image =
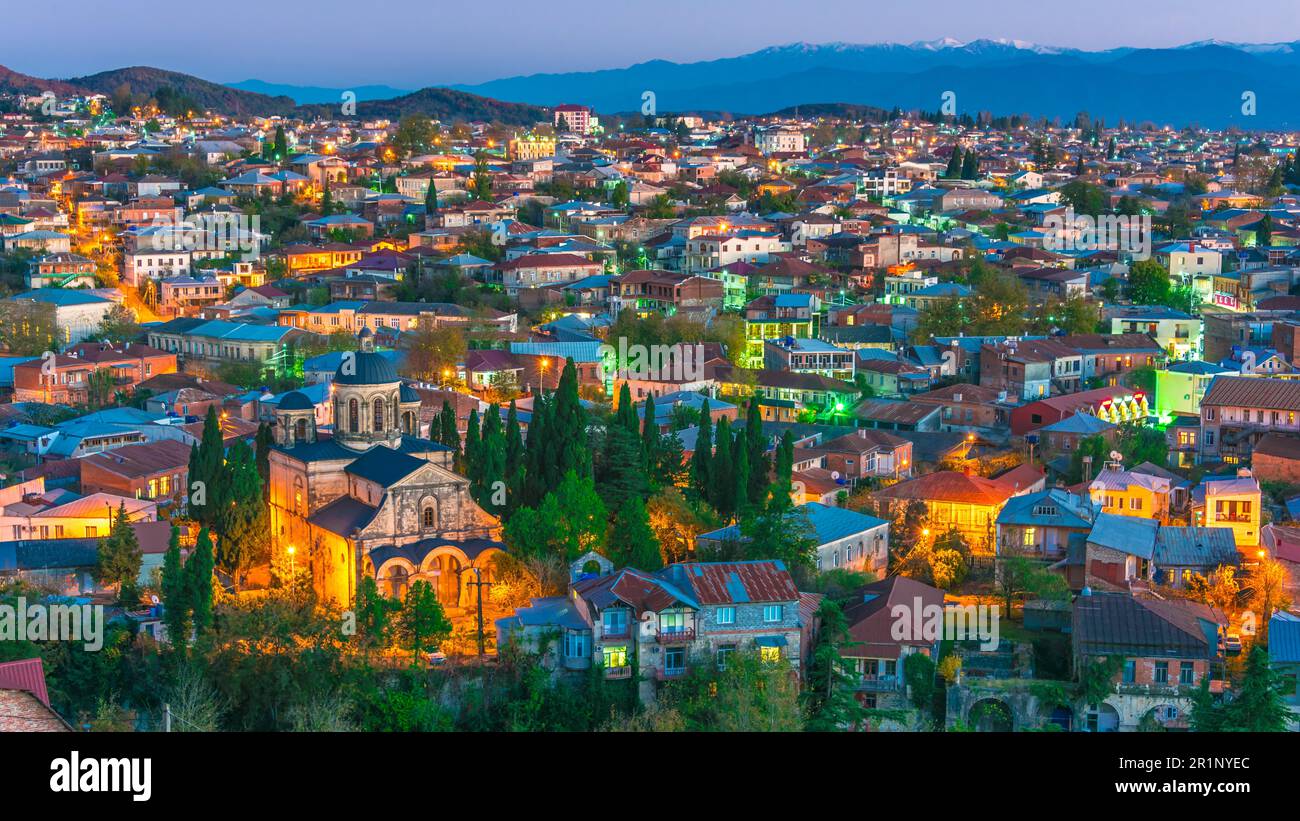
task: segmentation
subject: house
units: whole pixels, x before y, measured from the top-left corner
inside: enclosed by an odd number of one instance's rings
[[[864,429],[828,440],[812,448],[796,448],[795,458],[798,462],[814,455],[821,456],[821,466],[837,473],[850,482],[869,477],[909,478],[913,473],[912,442],[883,430]]]
[[[863,427],[901,431],[917,431],[936,432],[940,430],[942,407],[936,404],[913,401],[876,400],[865,400],[855,409],[854,414]]]
[[[1086,729],[1095,732],[1134,731],[1153,724],[1169,729],[1187,729],[1193,696],[1206,676],[1213,678],[1213,667],[1223,661],[1219,651],[1219,633],[1226,628],[1226,617],[1215,609],[1185,599],[1163,599],[1120,592],[1089,591],[1076,600],[1072,620],[1074,668],[1081,671],[1097,661],[1118,656],[1124,660],[1114,678],[1114,692],[1098,704],[1088,706],[1085,718]],[[1220,691],[1222,682],[1211,681],[1211,690]]]
[[[1241,470],[1237,476],[1205,476],[1192,492],[1191,502],[1192,522],[1210,528],[1229,528],[1234,532],[1236,546],[1244,552],[1253,552],[1261,543],[1261,523],[1262,491],[1258,481],[1248,470]]]
[[[43,662],[40,657],[0,663],[0,732],[73,732],[74,728],[51,708],[46,683]]]
[[[1162,523],[1167,522],[1171,511],[1174,486],[1172,481],[1165,476],[1146,473],[1136,470],[1124,470],[1120,464],[1112,462],[1106,465],[1088,485],[1088,491],[1092,502],[1098,509],[1107,514],[1152,519]]]
[[[901,614],[910,621],[928,609],[943,608],[944,591],[906,577],[892,576],[856,589],[843,610],[848,627],[848,640],[840,652],[856,685],[858,698],[866,708],[907,708],[905,679],[902,674],[905,659],[915,652],[937,660],[939,638],[911,631],[901,637],[897,627]]]
[[[1222,461],[1227,464],[1237,464],[1250,457],[1255,443],[1268,433],[1300,433],[1300,381],[1286,379],[1245,376],[1221,375],[1214,378],[1201,401],[1201,462]]]
[[[1198,360],[1171,362],[1156,372],[1154,411],[1163,420],[1179,414],[1200,417],[1200,403],[1210,384],[1216,376],[1236,373],[1240,370]]]
[[[616,571],[605,557],[590,553],[574,562],[567,596],[537,599],[496,623],[499,647],[515,641],[532,650],[540,649],[544,637],[558,632],[558,641],[548,642],[547,655],[557,672],[580,671],[596,666],[608,679],[625,679],[639,673],[642,701],[651,701],[660,683],[683,677],[694,664],[723,664],[736,651],[754,652],[768,660],[787,659],[797,670],[802,657],[800,595],[783,563],[777,560],[679,563],[651,573],[628,567]]]
[[[1036,435],[1044,455],[1070,454],[1078,450],[1082,440],[1099,435],[1109,443],[1114,443],[1119,426],[1090,414],[1077,412],[1071,416],[1040,428],[1031,435]]]
[[[53,306],[55,320],[58,327],[59,341],[64,344],[76,344],[99,332],[103,320],[116,303],[102,296],[83,290],[56,288],[40,288],[21,293],[11,298],[13,302],[46,304]]]
[[[1111,335],[1130,334],[1145,334],[1152,338],[1170,360],[1187,360],[1196,358],[1201,352],[1202,323],[1200,319],[1178,310],[1164,306],[1143,305],[1139,306],[1122,306],[1105,310],[1109,321]]]
[[[570,253],[540,253],[526,255],[500,263],[495,267],[494,278],[510,296],[516,296],[520,291],[553,285],[573,283],[601,273],[604,268],[603,263]]]
[[[814,337],[814,299],[811,295],[790,293],[760,296],[746,305],[744,310],[747,365],[758,368],[764,361],[764,341],[768,340],[801,338],[810,339]]]
[[[1089,414],[1113,423],[1130,422],[1142,423],[1150,413],[1146,394],[1119,387],[1107,387],[1033,401],[1012,410],[1010,417],[1010,427],[1013,435],[1021,436],[1080,412]]]
[[[939,431],[1005,430],[1009,426],[1010,414],[1014,405],[1008,402],[1006,392],[993,388],[966,383],[960,383],[909,396],[912,403],[932,403],[940,406],[942,410],[939,420]]]
[[[1240,560],[1233,530],[1224,527],[1182,526],[1161,526],[1157,532],[1154,553],[1155,573],[1154,578],[1156,582],[1178,588],[1185,588],[1193,574],[1207,576],[1224,566],[1237,566]]]
[[[1268,647],[1270,666],[1280,676],[1285,688],[1282,694],[1283,699],[1292,712],[1291,731],[1300,730],[1300,615],[1286,611],[1278,611],[1270,618],[1268,626]]]
[[[1097,509],[1087,497],[1076,495],[1059,487],[1012,497],[1008,500],[996,518],[997,552],[999,556],[1026,555],[1048,559],[1058,560],[1065,557],[1071,536],[1075,534],[1086,535],[1092,528]]]
[[[787,337],[764,342],[764,366],[769,369],[805,373],[814,373],[840,380],[853,382],[855,371],[855,351],[845,348],[841,348],[819,339]]]
[[[889,523],[882,519],[850,510],[814,502],[797,507],[797,514],[806,515],[815,541],[816,566],[820,570],[847,569],[884,575],[887,569],[889,534]],[[707,547],[715,548],[727,543],[745,540],[738,525],[730,526],[698,535],[696,540],[697,550]]]
[[[1251,459],[1251,473],[1258,481],[1272,481],[1293,484],[1300,484],[1300,436],[1294,436],[1278,433],[1268,433],[1261,437],[1254,446]]]
[[[937,471],[900,482],[872,493],[872,498],[881,508],[882,515],[897,516],[911,501],[920,501],[926,506],[929,529],[937,535],[955,527],[977,555],[993,555],[996,549],[996,520],[1003,507],[1017,491],[1012,485],[974,475],[953,471]]]
[[[105,493],[165,503],[173,498],[184,498],[187,493],[188,465],[191,449],[188,445],[176,440],[161,440],[153,443],[127,445],[102,453],[92,454],[78,460],[81,470],[81,489],[83,493]]]
[[[1097,514],[1092,529],[1086,537],[1084,559],[1084,586],[1088,588],[1128,590],[1135,582],[1139,584],[1150,582],[1154,576],[1153,564],[1156,536],[1160,523],[1152,519],[1101,512]]]
[[[156,375],[177,372],[177,358],[175,354],[138,344],[117,345],[101,342],[70,346],[65,353],[13,366],[15,401],[27,401],[51,404],[89,404],[93,394],[96,402],[110,402],[116,392],[131,394],[139,383]]]

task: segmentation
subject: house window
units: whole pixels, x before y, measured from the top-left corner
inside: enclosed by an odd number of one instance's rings
[[[760,652],[760,660],[764,662],[776,662],[781,660],[781,651],[780,647],[772,646],[763,646],[759,648]]]
[[[1180,685],[1189,686],[1193,684],[1194,668],[1192,662],[1181,662],[1179,672],[1179,681]]]
[[[763,610],[763,619],[765,623],[780,622],[783,618],[783,606],[778,604],[776,605],[764,605]]]
[[[589,655],[589,642],[590,638],[588,634],[582,632],[566,631],[564,638],[564,653],[567,658],[582,658]]]
[[[666,611],[659,614],[659,625],[661,633],[680,633],[685,631],[685,614],[679,611]]]
[[[715,612],[716,616],[716,623],[720,625],[731,625],[735,623],[735,617],[736,613],[734,605],[726,607],[718,607]]]
[[[675,647],[667,649],[665,653],[665,675],[679,675],[685,671],[686,661],[686,651],[684,647]]]
[[[628,666],[627,651],[627,645],[621,645],[619,646],[607,646],[603,647],[603,659],[605,668],[620,668]]]
[[[1158,684],[1167,684],[1169,671],[1168,668],[1168,662],[1162,661],[1155,663],[1154,676],[1154,682]]]
[[[1027,527],[1024,531],[1024,546],[1032,546],[1036,545],[1036,527]]]
[[[724,670],[726,666],[726,662],[728,657],[735,652],[736,648],[734,644],[718,646],[716,653],[716,662],[719,670]]]
[[[617,636],[626,635],[628,627],[627,611],[623,609],[611,609],[606,611],[602,614],[603,630],[604,635]]]
[[[91,538],[97,537],[97,527],[92,525],[88,525],[85,529],[86,537]]]

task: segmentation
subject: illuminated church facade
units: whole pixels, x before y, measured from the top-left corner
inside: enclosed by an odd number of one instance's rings
[[[314,589],[322,600],[346,607],[354,601],[361,578],[374,577],[382,593],[400,599],[416,580],[428,581],[445,607],[465,607],[471,599],[468,575],[480,573],[489,581],[493,559],[505,549],[498,540],[500,523],[471,500],[468,479],[452,472],[452,449],[419,436],[419,396],[400,380],[390,361],[375,352],[370,329],[361,330],[358,351],[345,354],[330,386],[334,426],[332,433],[317,431],[312,401],[297,391],[283,397],[276,412],[276,444],[270,452],[269,504],[273,554],[278,562],[309,568]]]

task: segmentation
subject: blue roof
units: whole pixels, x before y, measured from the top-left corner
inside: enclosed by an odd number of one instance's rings
[[[1010,497],[996,519],[998,525],[1014,525],[1073,528],[1085,530],[1091,528],[1093,512],[1090,501],[1062,489],[1052,488],[1045,491]]]
[[[1300,664],[1300,616],[1286,611],[1280,611],[1273,615],[1269,622],[1269,643],[1268,647],[1270,659],[1273,663]]]
[[[111,301],[81,289],[43,288],[28,291],[16,296],[15,299],[27,299],[57,305],[81,305],[99,303],[107,303]]]
[[[511,342],[510,352],[516,354],[546,356],[550,357],[573,358],[576,363],[588,363],[600,361],[599,348],[603,343],[596,341],[566,342]]]
[[[886,520],[843,508],[830,506],[815,502],[800,505],[798,509],[807,513],[819,545],[825,544],[853,536],[888,524]],[[740,540],[741,534],[739,525],[732,525],[704,534],[700,534],[699,539],[715,541]]]
[[[1153,558],[1157,531],[1160,523],[1156,520],[1115,514],[1100,513],[1097,517],[1092,530],[1088,536],[1088,542],[1114,550],[1148,560]]]

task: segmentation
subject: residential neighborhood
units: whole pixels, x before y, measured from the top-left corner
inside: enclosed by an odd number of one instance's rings
[[[0,67],[0,732],[722,732],[917,733],[1300,732],[1300,130],[1186,113],[1116,116],[1078,88],[1077,114],[963,108],[967,93],[936,89],[928,104],[828,102],[844,79],[1002,70],[982,50],[1036,64],[1048,51],[999,41],[898,41],[888,55],[850,44],[810,65],[797,47],[771,47],[814,79],[792,98],[757,50],[750,69],[719,58],[711,93],[791,104],[709,107],[684,78],[613,105],[585,76],[506,71],[516,60],[506,19],[460,33],[496,62],[484,79],[398,90],[279,86],[266,79],[225,85],[145,66],[55,82]],[[101,614],[100,644],[5,626],[30,611]],[[391,43],[360,32],[349,58],[383,69]],[[359,30],[379,9],[354,8],[334,24]],[[577,36],[548,21],[551,53]],[[1260,52],[1216,44],[1246,62]]]

